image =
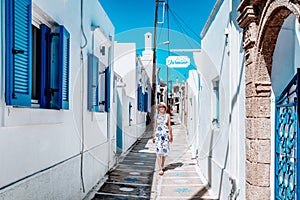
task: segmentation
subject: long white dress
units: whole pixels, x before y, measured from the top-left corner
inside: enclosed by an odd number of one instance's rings
[[[168,114],[160,115],[158,114],[156,118],[156,129],[155,138],[156,150],[156,154],[159,156],[167,156],[169,152],[169,134],[170,132],[168,126]]]

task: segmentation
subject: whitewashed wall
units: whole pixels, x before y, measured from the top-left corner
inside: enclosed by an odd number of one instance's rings
[[[196,157],[200,135],[198,134],[194,134],[199,132],[199,120],[201,117],[201,113],[199,113],[199,109],[198,96],[199,98],[198,89],[198,74],[197,70],[190,70],[189,73],[189,78],[187,79],[188,87],[188,99],[187,104],[188,112],[187,110],[188,115],[187,126],[188,137],[189,145],[191,145],[192,150],[192,154],[194,158]]]
[[[141,67],[142,69],[141,63],[137,57],[136,52],[136,43],[119,43],[115,42],[114,60],[114,64],[115,72],[120,75],[125,85],[125,87],[118,89],[118,94],[120,98],[121,107],[116,108],[118,109],[122,109],[122,144],[122,151],[125,152],[133,145],[140,136],[144,133],[146,124],[146,113],[144,112],[138,111],[137,102],[137,87],[140,77],[143,82],[147,82],[149,78],[146,76],[141,74]],[[131,111],[131,117],[132,121],[129,124],[129,104],[132,104]]]
[[[105,174],[115,162],[114,154],[115,150],[115,122],[113,114],[115,106],[111,106],[111,114],[105,113],[92,113],[87,110],[87,54],[92,52],[92,36],[91,25],[100,26],[102,31],[107,37],[114,36],[114,27],[97,0],[83,1],[83,28],[87,38],[87,45],[83,50],[83,66],[80,61],[80,47],[83,40],[80,28],[80,1],[64,0],[54,0],[50,1],[42,0],[36,0],[32,2],[57,23],[64,25],[71,35],[70,58],[70,110],[19,108],[5,105],[4,96],[5,69],[3,61],[4,52],[3,37],[4,27],[1,27],[1,52],[0,89],[1,95],[0,120],[0,152],[1,156],[0,175],[0,189],[0,199],[82,199],[87,193]],[[84,193],[80,175],[81,161],[80,151],[84,143],[83,166]],[[3,22],[3,13],[1,10],[1,21]],[[3,1],[1,1],[1,9],[3,10]],[[112,105],[113,100],[111,95]]]
[[[202,43],[202,47],[201,52],[194,52],[194,59],[201,78],[201,89],[199,93],[199,101],[195,100],[196,104],[191,109],[199,113],[199,127],[194,126],[194,130],[188,134],[197,134],[199,139],[194,149],[198,150],[197,158],[204,176],[209,183],[215,196],[221,199],[227,199],[233,187],[232,183],[236,184],[237,189],[233,193],[240,199],[245,199],[245,118],[245,97],[243,57],[242,42],[241,38],[242,34],[237,25],[236,20],[238,14],[236,10],[240,2],[236,0],[220,0],[216,2],[214,10],[201,33]],[[220,91],[219,95],[220,105],[220,127],[213,125],[212,121],[216,112],[213,88],[213,83],[218,78],[220,82]],[[194,114],[193,111],[188,113],[188,120]]]

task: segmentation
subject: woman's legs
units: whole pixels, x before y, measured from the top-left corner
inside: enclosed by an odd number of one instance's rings
[[[161,169],[161,165],[162,161],[161,156],[157,156],[157,160],[160,171]]]
[[[164,156],[157,156],[158,165],[159,169],[159,174],[162,175],[163,175],[163,168],[164,162],[163,164],[164,160],[163,162],[164,158]]]
[[[166,158],[166,156],[162,156],[161,159],[161,169],[165,168],[164,167],[165,162]]]

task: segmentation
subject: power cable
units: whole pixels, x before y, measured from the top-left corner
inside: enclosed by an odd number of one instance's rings
[[[83,27],[83,0],[81,0],[81,15],[80,13],[81,19],[81,32],[84,38],[84,44],[81,46],[79,47],[81,48],[80,53],[80,57],[82,72],[82,80],[81,82],[82,86],[81,91],[82,89],[82,106],[81,119],[82,123],[81,132],[81,140],[80,163],[80,174],[83,191],[84,194],[85,192],[85,188],[83,171],[84,157],[84,118],[83,107],[84,89],[84,63],[83,54],[83,50],[87,45],[87,40]]]
[[[173,14],[174,20],[176,23],[176,24],[181,32],[184,33],[186,33],[184,30],[183,26],[181,24],[178,20],[176,16],[171,12],[172,16]],[[190,47],[190,48],[194,48],[193,47],[188,39],[186,35],[188,34],[183,34],[184,37],[186,41]]]
[[[182,23],[195,35],[197,39],[202,39],[198,36],[200,35],[198,34],[184,21],[182,17],[179,16],[176,12],[171,9],[170,8],[170,12],[174,14],[175,16],[179,18]]]
[[[87,38],[84,31],[83,22],[83,0],[81,0],[81,32],[84,38],[84,43],[81,47],[81,49],[85,48],[87,45]]]

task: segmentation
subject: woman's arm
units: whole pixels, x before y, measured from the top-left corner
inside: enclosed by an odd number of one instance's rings
[[[173,135],[172,131],[171,122],[170,113],[168,116],[168,127],[170,135],[170,142],[173,142]]]
[[[153,144],[155,141],[156,126],[157,124],[156,123],[156,119],[154,119],[153,126],[152,140]]]

